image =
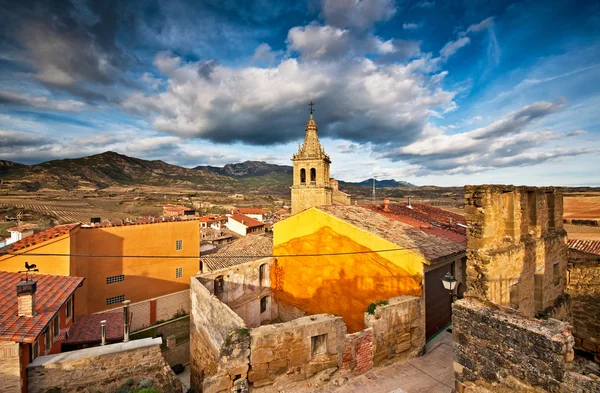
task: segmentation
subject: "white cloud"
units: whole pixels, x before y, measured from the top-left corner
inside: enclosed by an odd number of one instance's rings
[[[261,43],[255,50],[252,59],[254,61],[264,62],[269,65],[274,63],[281,54],[281,51],[273,51],[271,47],[266,43]]]
[[[403,25],[403,29],[406,30],[413,30],[417,29],[421,27],[421,25],[416,23],[404,23]]]
[[[0,103],[7,103],[17,105],[22,105],[36,108],[70,112],[78,112],[87,108],[87,105],[83,102],[69,99],[67,100],[53,99],[43,96],[33,96],[8,92],[0,92]]]
[[[583,135],[587,134],[587,131],[580,129],[576,129],[578,130],[574,130],[566,134],[567,137],[571,137]]]
[[[440,56],[445,59],[456,53],[458,50],[466,45],[470,42],[470,38],[465,36],[453,41],[451,41],[445,44],[443,48],[440,51]]]

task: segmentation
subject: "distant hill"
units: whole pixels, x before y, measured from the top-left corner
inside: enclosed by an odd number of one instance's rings
[[[261,161],[246,161],[242,163],[227,164],[223,167],[207,166],[198,166],[193,169],[209,171],[225,176],[240,177],[264,176],[274,174],[284,174],[292,176],[293,172],[293,167],[266,163]]]
[[[375,188],[385,188],[406,187],[416,187],[415,185],[408,182],[402,181],[397,181],[393,179],[387,180],[375,180]],[[344,184],[356,186],[361,187],[373,187],[373,178],[372,178],[359,182],[340,182],[340,184]]]

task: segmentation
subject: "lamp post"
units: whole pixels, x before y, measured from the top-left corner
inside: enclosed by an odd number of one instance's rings
[[[442,283],[445,289],[449,291],[451,291],[450,292],[452,296],[452,302],[458,296],[454,294],[454,290],[457,284],[457,281],[454,277],[449,271],[442,279]]]

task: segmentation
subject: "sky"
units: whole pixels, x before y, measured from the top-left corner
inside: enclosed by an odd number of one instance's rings
[[[0,158],[29,165],[53,159],[74,158],[109,151],[189,167],[257,160],[286,165],[302,140],[312,98],[321,141],[332,160],[331,174],[340,180],[357,181],[369,178],[405,180],[418,185],[458,186],[481,183],[582,186],[600,186],[600,2],[596,1],[370,0],[282,0],[124,1],[49,0],[36,2],[0,0]]]

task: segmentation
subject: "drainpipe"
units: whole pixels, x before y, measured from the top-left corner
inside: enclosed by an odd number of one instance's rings
[[[106,343],[106,320],[103,320],[99,323],[101,323],[101,344],[103,347]]]
[[[130,324],[130,314],[129,310],[130,304],[130,300],[125,300],[123,303],[123,318],[124,338],[124,342],[128,342],[129,340]]]

